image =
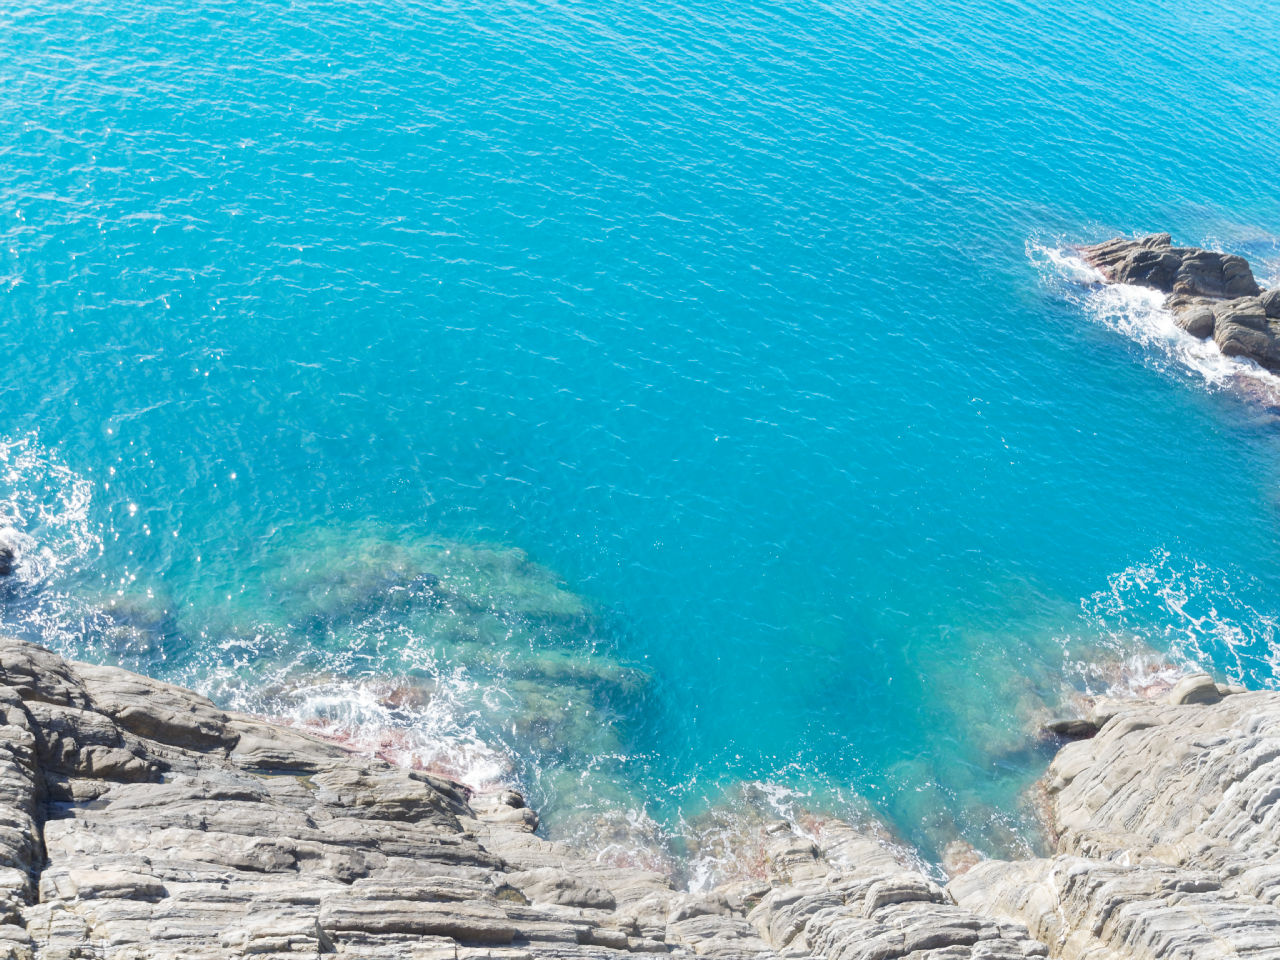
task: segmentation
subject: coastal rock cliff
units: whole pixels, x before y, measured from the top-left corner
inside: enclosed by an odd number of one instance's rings
[[[677,892],[664,875],[592,862],[533,834],[536,818],[513,793],[473,801],[459,784],[362,756],[309,734],[218,709],[198,695],[124,671],[69,662],[39,647],[6,639],[0,642],[0,707],[5,725],[0,758],[0,956],[20,958],[197,958],[334,956],[392,958],[604,958],[636,952],[718,957],[1011,958],[1043,955],[1045,949],[1016,922],[989,919],[954,904],[937,884],[899,862],[887,848],[839,823],[829,823],[816,842],[781,823],[769,827],[767,876],[700,895]]]
[[[645,952],[716,958],[815,957],[848,960],[1057,957],[1066,958],[1280,957],[1280,696],[1230,692],[1203,676],[1180,683],[1166,703],[1104,702],[1071,729],[1093,737],[1062,748],[1047,781],[1060,853],[1050,859],[978,863],[944,889],[903,859],[902,852],[835,820],[803,833],[783,821],[767,826],[762,875],[698,894],[677,891],[663,874],[595,862],[534,834],[538,819],[513,792],[477,798],[447,779],[389,765],[301,731],[222,710],[194,693],[117,669],[70,662],[31,644],[0,639],[0,956],[18,958],[229,958],[233,957],[606,958]]]
[[[973,911],[1022,922],[1062,960],[1186,958],[1280,958],[1280,697],[1273,693],[1232,693],[1203,676],[1184,679],[1164,702],[1101,702],[1084,724],[1099,729],[1095,737],[1065,746],[1055,758],[1046,781],[1058,854],[1049,859],[982,863],[949,884],[949,891],[959,903]]]
[[[1174,313],[1177,324],[1200,339],[1212,338],[1224,355],[1248,358],[1269,369],[1280,370],[1280,288],[1263,292],[1245,258],[1192,247],[1174,247],[1170,234],[1163,233],[1134,238],[1118,238],[1080,249],[1085,262],[1098,269],[1109,282],[1150,287],[1168,295],[1164,304]]]

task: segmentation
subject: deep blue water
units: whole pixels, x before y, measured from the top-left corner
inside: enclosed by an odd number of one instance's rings
[[[644,808],[668,832],[755,780],[807,794],[802,806],[878,816],[931,857],[956,833],[995,853],[1034,839],[1021,795],[1051,751],[1032,731],[1074,691],[1139,684],[1168,664],[1276,686],[1280,429],[1244,375],[1179,337],[1144,300],[1083,287],[1065,245],[1155,228],[1247,255],[1262,278],[1280,280],[1280,208],[1274,135],[1280,116],[1274,6],[1263,2],[746,2],[88,2],[9,6],[0,12],[0,487],[9,521],[30,538],[21,581],[4,596],[5,628],[75,654],[194,684],[226,704],[412,741],[428,763],[523,784],[563,836],[583,830],[581,808]]]

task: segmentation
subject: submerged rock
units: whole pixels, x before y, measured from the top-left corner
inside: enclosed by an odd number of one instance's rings
[[[551,571],[517,548],[437,537],[378,524],[324,522],[267,539],[250,561],[233,569],[208,564],[176,603],[170,585],[131,588],[104,598],[80,650],[145,672],[154,666],[170,677],[198,677],[218,699],[247,712],[272,714],[402,764],[456,777],[482,789],[516,785],[528,791],[551,829],[588,794],[574,778],[602,758],[629,754],[632,720],[645,716],[651,681],[648,672],[621,659],[611,626]],[[539,772],[552,767],[569,772],[555,791],[539,789]],[[216,671],[201,661],[209,637],[217,637],[223,651]]]
[[[583,601],[566,589],[550,571],[532,561],[524,551],[514,547],[416,535],[375,524],[348,526],[320,526],[273,542],[262,563],[260,608],[274,609],[285,623],[323,625],[349,622],[374,612],[395,611],[428,603],[454,612],[538,621],[569,621],[588,615]]]
[[[1280,288],[1264,292],[1258,284],[1247,261],[1243,257],[1191,247],[1174,247],[1169,233],[1159,233],[1136,238],[1116,238],[1097,245],[1081,247],[1081,253],[1086,262],[1100,270],[1109,282],[1146,286],[1167,294],[1166,305],[1173,312],[1178,325],[1201,340],[1212,337],[1224,355],[1250,359],[1269,369],[1280,370]]]

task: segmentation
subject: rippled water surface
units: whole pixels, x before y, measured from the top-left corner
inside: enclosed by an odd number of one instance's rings
[[[7,5],[0,13],[0,493],[25,548],[18,580],[3,587],[4,627],[74,654],[193,684],[226,704],[314,723],[400,759],[530,790],[552,834],[714,862],[723,825],[753,808],[873,816],[933,858],[956,835],[998,854],[1036,843],[1023,793],[1052,751],[1033,731],[1076,692],[1142,688],[1192,663],[1253,684],[1277,684],[1280,442],[1272,378],[1204,351],[1139,292],[1098,289],[1069,244],[1155,228],[1246,255],[1264,280],[1280,281],[1275,139],[1280,100],[1271,3],[755,2],[154,2]]]

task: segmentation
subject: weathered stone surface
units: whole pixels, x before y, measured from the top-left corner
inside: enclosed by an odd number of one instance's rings
[[[801,836],[785,823],[770,828],[769,878],[703,894],[677,892],[665,875],[591,862],[532,833],[538,820],[511,790],[472,802],[460,784],[356,754],[305,733],[219,710],[196,694],[118,670],[73,663],[19,641],[0,642],[0,957],[121,960],[328,956],[443,960],[601,958],[641,952],[719,958],[822,957],[932,959],[1042,956],[1045,948],[1014,923],[992,921],[950,902],[937,884],[898,862],[884,846],[834,822],[817,838]]]
[[[1080,248],[1086,261],[1100,270],[1109,282],[1147,286],[1167,294],[1166,304],[1173,312],[1179,326],[1201,339],[1212,338],[1225,355],[1248,358],[1270,369],[1280,369],[1280,289],[1263,292],[1243,257],[1195,248],[1173,247],[1170,235],[1162,233],[1135,238],[1116,238],[1097,245]]]
[[[1169,703],[1176,705],[1182,705],[1196,703],[1217,703],[1222,699],[1223,695],[1218,686],[1208,674],[1199,673],[1186,676],[1180,679],[1170,691],[1166,698]]]
[[[1259,298],[1264,310],[1266,316],[1272,319],[1280,319],[1280,286],[1262,294]]]
[[[1098,245],[1082,247],[1082,252],[1088,262],[1101,270],[1111,282],[1142,285],[1187,298],[1228,299],[1258,296],[1261,292],[1247,261],[1243,257],[1195,248],[1173,247],[1170,234],[1160,233],[1136,238],[1115,238]]]
[[[1201,303],[1187,304],[1186,309],[1176,312],[1175,319],[1177,325],[1199,339],[1207,339],[1214,335],[1216,323],[1216,313],[1209,304]]]
[[[1101,729],[1095,738],[1072,743],[1061,749],[1047,777],[1059,853],[1054,858],[1010,863],[989,860],[951,881],[948,889],[961,905],[980,913],[1022,921],[1055,958],[1280,958],[1280,694],[1238,693],[1201,675],[1184,678],[1162,702],[1109,703],[1100,713]]]
[[[889,958],[962,957],[1004,958],[1045,956],[1046,946],[1030,937],[1022,924],[1010,921],[998,922],[954,904],[936,883],[898,861],[889,849],[838,821],[829,824],[815,843],[787,829],[776,830],[770,851],[771,887],[749,916],[769,946],[787,955],[809,955],[854,960],[885,960]]]
[[[1247,693],[1200,674],[1184,678],[1159,701],[1100,700],[1085,717],[1051,725],[1060,734],[1085,738],[1062,747],[1046,778],[1058,855],[1013,863],[990,861],[961,844],[952,858],[956,875],[945,890],[896,850],[835,820],[806,835],[789,823],[761,824],[764,874],[703,893],[679,892],[663,874],[591,861],[535,834],[536,818],[512,790],[473,799],[456,783],[359,755],[310,734],[219,710],[203,697],[122,671],[71,663],[35,646],[0,639],[0,958],[133,960],[321,956],[447,960],[570,960],[649,952],[727,960],[822,957],[831,960],[953,960],[1050,956],[1067,960],[1280,957],[1280,694]]]

